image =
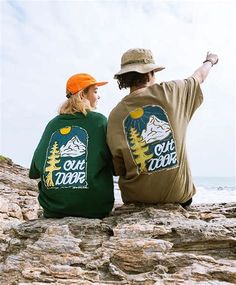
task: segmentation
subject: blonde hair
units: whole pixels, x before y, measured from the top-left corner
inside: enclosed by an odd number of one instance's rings
[[[80,96],[83,92],[85,95],[88,91],[88,88],[85,89],[77,93],[70,96],[60,107],[58,111],[59,114],[73,114],[79,112],[83,113],[86,117],[87,113],[87,111],[91,111],[92,109],[92,108],[88,99],[84,98],[80,98],[82,97]],[[69,93],[68,91],[67,94]]]

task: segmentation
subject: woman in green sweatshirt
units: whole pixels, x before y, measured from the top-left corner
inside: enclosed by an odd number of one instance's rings
[[[38,200],[44,211],[44,217],[49,218],[71,216],[77,216],[91,218],[102,218],[110,214],[114,204],[114,201],[112,165],[112,161],[109,149],[106,143],[106,137],[107,119],[102,114],[92,111],[96,107],[99,97],[97,93],[98,86],[104,85],[108,82],[98,82],[89,74],[81,73],[74,75],[68,79],[66,87],[66,97],[68,98],[59,109],[59,115],[52,119],[48,124],[34,153],[29,173],[29,177],[33,179],[40,178]]]

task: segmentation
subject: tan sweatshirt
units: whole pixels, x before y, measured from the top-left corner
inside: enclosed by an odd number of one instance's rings
[[[113,158],[113,162],[116,174],[119,176],[119,185],[121,192],[123,202],[145,202],[149,203],[168,202],[178,202],[182,203],[188,200],[195,194],[196,190],[192,180],[191,174],[187,160],[185,138],[188,124],[195,110],[199,107],[202,102],[203,98],[199,83],[195,78],[191,77],[184,80],[166,82],[137,90],[126,96],[122,100],[111,112],[108,121],[107,139]]]

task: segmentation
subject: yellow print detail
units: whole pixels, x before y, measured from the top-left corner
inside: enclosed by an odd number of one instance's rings
[[[132,146],[130,147],[134,156],[135,156],[134,159],[139,168],[139,170],[142,174],[142,172],[147,172],[146,164],[146,160],[147,161],[153,157],[153,154],[146,154],[149,149],[149,148],[146,143],[143,139],[142,137],[135,128],[131,127],[129,136]]]
[[[53,187],[54,185],[54,183],[52,175],[53,171],[59,170],[62,168],[55,165],[60,162],[60,152],[59,150],[57,141],[55,141],[50,151],[50,155],[48,157],[47,163],[48,165],[45,170],[48,173],[46,177],[46,186],[49,187]]]

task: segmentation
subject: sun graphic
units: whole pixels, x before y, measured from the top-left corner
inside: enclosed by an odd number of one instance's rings
[[[69,126],[67,127],[65,127],[60,129],[60,133],[63,135],[65,135],[69,133],[70,133],[71,129],[71,127]]]
[[[144,112],[143,108],[139,108],[135,109],[135,110],[130,112],[130,114],[131,118],[135,119],[139,119],[140,118],[143,116]]]

